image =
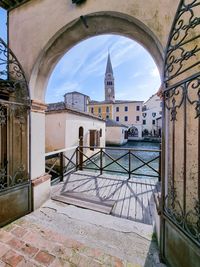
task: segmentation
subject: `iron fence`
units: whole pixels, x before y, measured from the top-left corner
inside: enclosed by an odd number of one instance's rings
[[[147,149],[120,148],[116,147],[98,147],[78,146],[80,147],[75,147],[52,152],[46,154],[46,172],[52,175],[52,182],[57,181],[62,181],[64,176],[69,173],[78,170],[84,170],[97,171],[101,174],[105,173],[113,173],[125,175],[129,179],[132,177],[144,177],[155,178],[160,181],[161,177],[161,150]]]

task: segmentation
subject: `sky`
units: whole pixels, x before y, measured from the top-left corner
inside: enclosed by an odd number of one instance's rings
[[[155,62],[149,53],[138,43],[128,38],[117,35],[100,35],[102,36],[93,37],[81,42],[68,51],[61,59],[55,67],[50,77],[47,88],[45,102],[48,103],[63,101],[63,97],[66,92],[77,91],[89,95],[92,100],[104,101],[104,78],[108,54],[109,51],[113,68],[115,83],[115,97],[119,100],[140,100],[145,101],[153,94],[158,91],[160,84],[160,77]],[[0,8],[0,37],[6,40],[6,12]]]
[[[46,96],[46,102],[48,103],[60,101],[63,101],[63,95],[68,92],[77,91],[89,95],[92,100],[104,101],[104,79],[108,54],[109,51],[115,79],[115,98],[121,100],[146,100],[160,88],[160,78],[157,67],[149,53],[140,45],[136,42],[128,38],[117,35],[100,35],[102,36],[93,37],[81,42],[68,51],[57,64],[49,80]]]
[[[4,9],[0,8],[0,36],[5,42],[6,40],[6,22],[7,18],[6,11]]]

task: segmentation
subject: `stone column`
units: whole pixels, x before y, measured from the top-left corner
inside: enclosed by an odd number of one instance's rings
[[[46,104],[32,100],[31,113],[31,139],[30,143],[31,153],[31,162],[30,171],[32,183],[33,210],[34,210],[40,207],[50,196],[50,180],[51,176],[45,173],[45,116]]]

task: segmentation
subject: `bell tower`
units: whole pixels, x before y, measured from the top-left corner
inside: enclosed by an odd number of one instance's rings
[[[108,54],[107,64],[106,68],[104,84],[105,86],[105,101],[112,101],[114,102],[115,101],[115,97],[114,80],[113,72],[110,56],[110,54]]]

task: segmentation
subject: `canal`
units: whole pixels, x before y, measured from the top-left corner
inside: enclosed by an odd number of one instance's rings
[[[131,177],[137,178],[141,178],[157,179],[159,170],[159,152],[160,144],[157,142],[130,141],[128,143],[122,146],[110,147],[106,147],[105,152],[103,155],[102,162],[103,172],[108,173],[119,173],[122,175],[128,176],[126,171],[130,170],[134,172],[132,172]],[[94,171],[98,169],[96,165],[101,166],[100,159],[97,159],[93,165],[93,163],[87,164],[87,168],[94,168]],[[129,155],[129,151],[131,152]]]

